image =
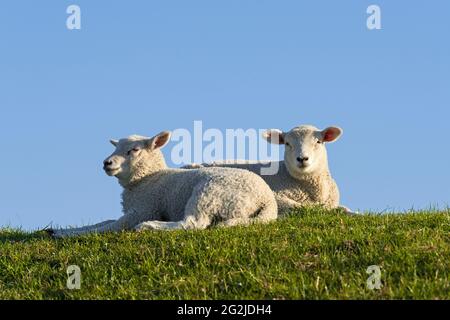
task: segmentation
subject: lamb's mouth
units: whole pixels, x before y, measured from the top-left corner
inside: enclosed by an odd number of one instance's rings
[[[105,171],[107,175],[112,176],[113,176],[119,173],[120,169],[121,168],[104,168]]]

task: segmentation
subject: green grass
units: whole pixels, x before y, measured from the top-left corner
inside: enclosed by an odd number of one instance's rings
[[[393,215],[365,215],[349,217],[338,211],[324,211],[318,208],[301,210],[272,224],[188,232],[151,232],[141,233],[125,232],[117,234],[91,235],[78,238],[54,240],[39,232],[30,234],[12,230],[0,230],[0,299],[450,299],[450,212],[422,212]],[[82,270],[81,290],[66,290],[66,267],[77,264]],[[369,290],[366,285],[367,278],[366,269],[373,264],[382,267],[382,290]]]

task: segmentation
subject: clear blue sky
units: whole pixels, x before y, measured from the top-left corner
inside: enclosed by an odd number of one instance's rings
[[[102,173],[102,160],[113,151],[107,140],[135,133],[150,135],[166,129],[191,128],[194,120],[202,120],[206,128],[278,128],[286,130],[303,123],[324,127],[335,123],[345,129],[343,139],[329,147],[331,169],[341,189],[343,203],[355,209],[372,210],[423,208],[433,205],[446,206],[450,201],[449,137],[450,101],[450,1],[434,1],[239,0],[101,1],[30,1],[1,1],[0,8],[0,204],[0,225],[21,226],[27,229],[41,227],[52,221],[56,224],[85,224],[121,216],[120,188],[116,181]],[[82,31],[66,30],[66,8],[71,4],[80,5],[82,12]],[[382,11],[382,31],[369,31],[366,27],[366,9],[371,4],[378,4]]]

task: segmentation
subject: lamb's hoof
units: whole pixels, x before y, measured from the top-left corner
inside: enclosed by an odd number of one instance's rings
[[[69,235],[62,232],[63,231],[58,230],[50,229],[52,230],[48,230],[47,233],[50,236],[54,239],[60,239],[68,236]]]
[[[61,232],[57,230],[50,228],[48,229],[44,229],[43,231],[50,237],[54,239],[64,238],[62,237],[66,236]]]
[[[55,233],[55,230],[51,228],[46,229],[42,230],[44,232],[48,235],[48,236],[53,238]]]

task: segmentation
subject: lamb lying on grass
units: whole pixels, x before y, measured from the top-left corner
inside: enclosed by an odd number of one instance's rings
[[[262,177],[275,193],[280,213],[286,213],[297,207],[312,205],[322,205],[329,209],[339,207],[340,197],[338,188],[329,170],[327,152],[324,144],[336,141],[342,135],[342,129],[335,127],[330,127],[324,130],[320,130],[310,125],[303,125],[286,132],[278,130],[270,130],[265,132],[263,137],[272,143],[285,145],[284,161],[273,163],[265,163],[246,161],[231,161],[215,162],[211,164],[192,164],[183,168],[219,167],[240,168],[256,173]],[[275,174],[265,175],[263,169],[270,165],[279,168]],[[348,213],[352,213],[347,207],[341,207]]]
[[[104,161],[104,170],[110,176],[117,177],[124,190],[122,195],[124,215],[116,221],[108,221],[97,225],[82,228],[59,230],[52,231],[55,237],[73,236],[95,232],[99,233],[134,229],[139,231],[151,229],[160,230],[187,229],[204,229],[213,225],[224,226],[232,226],[257,222],[268,222],[277,218],[277,203],[271,190],[264,181],[257,175],[245,170],[225,168],[206,168],[195,170],[169,169],[166,165],[161,149],[170,139],[170,132],[163,132],[152,138],[134,136],[118,141],[110,141],[116,148],[115,152]]]

